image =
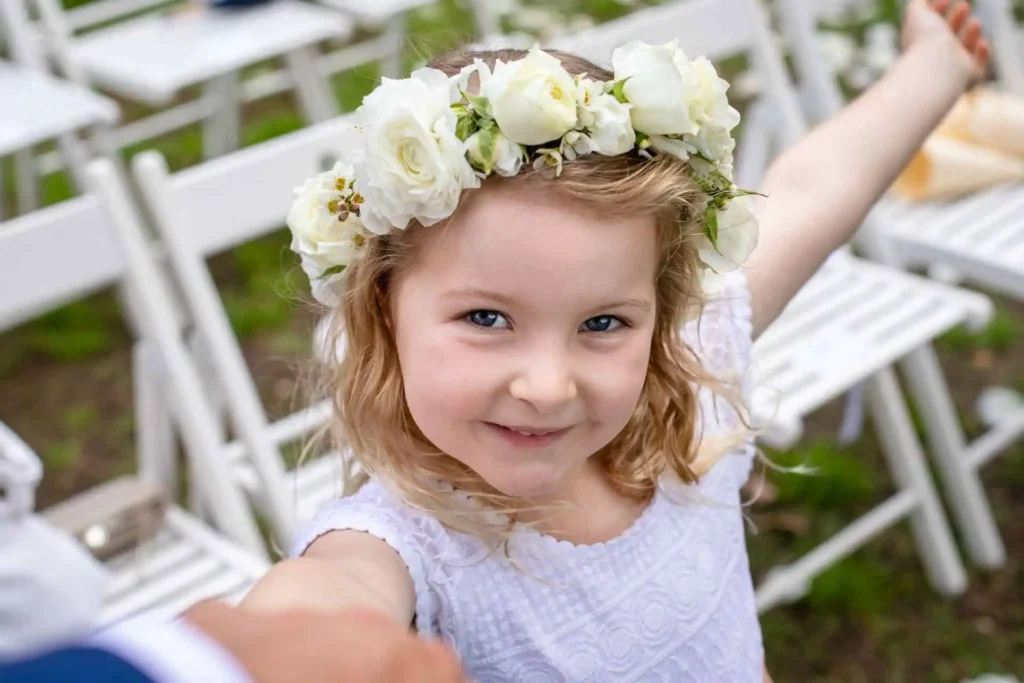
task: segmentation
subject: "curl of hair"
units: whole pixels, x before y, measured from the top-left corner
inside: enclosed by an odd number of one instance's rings
[[[668,471],[687,484],[695,481],[733,444],[745,435],[702,451],[698,422],[698,389],[704,385],[727,399],[746,425],[744,408],[734,385],[705,371],[697,354],[684,343],[679,332],[686,321],[698,316],[703,306],[697,245],[702,234],[701,220],[707,198],[691,178],[688,164],[665,154],[648,160],[634,154],[611,157],[588,155],[566,164],[557,180],[551,171],[526,168],[514,178],[489,178],[485,184],[528,188],[532,192],[551,192],[610,217],[647,213],[655,218],[661,253],[656,286],[656,317],[647,377],[637,405],[624,429],[597,456],[617,490],[630,497],[644,500],[652,495],[661,475]],[[343,343],[346,350],[340,362],[329,363],[320,374],[320,394],[331,398],[336,417],[329,429],[334,446],[352,453],[362,472],[346,484],[349,492],[373,475],[396,489],[406,502],[438,518],[449,527],[494,540],[506,539],[517,512],[532,508],[528,501],[512,499],[491,488],[466,466],[435,447],[418,428],[406,402],[397,351],[387,317],[392,275],[413,256],[421,231],[434,229],[415,225],[372,240],[364,257],[346,268],[341,307],[332,313],[329,349]],[[481,52],[453,52],[428,64],[452,75],[478,58],[489,64],[523,58],[526,53],[517,49]],[[611,73],[577,56],[551,51],[569,72],[611,81]],[[505,512],[499,516],[480,514],[486,510]]]

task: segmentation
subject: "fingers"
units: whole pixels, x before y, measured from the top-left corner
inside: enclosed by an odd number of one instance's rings
[[[983,69],[987,69],[990,61],[990,49],[987,40],[981,39],[978,44],[973,53],[975,58]]]
[[[976,50],[981,39],[981,23],[979,19],[975,18],[971,18],[966,25],[961,36],[961,43],[968,52],[974,53]]]
[[[931,0],[931,6],[934,11],[941,15],[945,15],[949,9],[951,4],[952,0]]]
[[[971,9],[969,4],[964,0],[959,0],[949,12],[946,16],[947,22],[954,34],[960,35],[968,21],[971,15]]]

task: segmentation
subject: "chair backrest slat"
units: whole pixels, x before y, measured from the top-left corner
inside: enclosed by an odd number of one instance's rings
[[[116,283],[125,273],[124,263],[106,211],[94,196],[83,196],[0,224],[0,332],[69,302]]]
[[[305,179],[331,166],[352,144],[351,121],[342,117],[270,141],[171,175],[158,173],[140,175],[143,193],[159,194],[168,209],[167,219],[173,226],[176,235],[191,252],[206,257],[255,239],[283,226],[292,198],[292,189]],[[166,167],[157,152],[146,152],[138,156],[138,166]]]
[[[115,21],[155,9],[159,7],[180,3],[180,0],[94,0],[92,2],[64,11],[65,18],[69,27],[76,32],[102,24]]]
[[[552,42],[551,46],[574,53],[601,65],[610,65],[612,53],[618,47],[632,40],[641,40],[653,44],[662,44],[678,38],[685,52],[691,57],[703,55],[713,60],[730,56],[748,50],[755,40],[756,22],[746,20],[751,5],[758,0],[681,0],[634,12],[620,19],[611,21],[576,34],[563,37]]]

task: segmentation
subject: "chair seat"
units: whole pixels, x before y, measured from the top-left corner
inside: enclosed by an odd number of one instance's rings
[[[766,443],[783,448],[798,438],[801,418],[902,357],[962,323],[980,327],[992,316],[992,304],[987,297],[880,265],[839,254],[823,266],[754,345],[755,417],[770,417],[775,424],[762,435]]]
[[[199,521],[178,507],[168,511],[164,528],[152,539],[133,550],[106,562],[111,575],[106,604],[101,619],[102,626],[117,622],[144,612],[167,618],[176,616],[197,602],[206,599],[240,600],[250,586],[268,570],[266,561],[235,547],[213,533]]]
[[[322,4],[336,8],[350,15],[361,25],[371,27],[376,27],[390,19],[407,11],[434,4],[436,0],[375,0],[371,3],[364,0],[320,0]]]
[[[156,106],[165,104],[183,88],[218,76],[235,72],[244,67],[328,39],[347,39],[353,31],[353,23],[338,12],[292,0],[280,0],[271,4],[232,10],[194,9],[163,14],[150,14],[80,37],[72,48],[75,57],[96,84],[118,94]]]
[[[910,204],[893,200],[884,205],[884,220],[881,224],[895,239],[901,253],[911,265],[929,265],[936,262],[947,264],[966,280],[1017,298],[1024,298],[1024,185],[1016,184],[987,190],[957,201]]]
[[[34,71],[0,62],[0,91],[3,95],[0,107],[0,157],[54,138],[61,134],[76,131],[95,124],[112,124],[118,120],[120,114],[117,105],[111,100],[79,86]]]

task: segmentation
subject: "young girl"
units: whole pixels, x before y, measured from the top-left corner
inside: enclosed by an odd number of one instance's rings
[[[533,50],[451,55],[401,81],[385,80],[361,106],[352,158],[301,187],[288,221],[315,295],[332,309],[348,350],[330,378],[340,434],[369,479],[356,494],[329,504],[298,537],[293,558],[277,565],[246,599],[250,609],[371,607],[453,644],[471,678],[481,681],[760,681],[764,659],[745,547],[739,488],[749,475],[754,446],[744,411],[751,343],[832,251],[842,245],[962,92],[985,74],[988,49],[965,2],[913,0],[906,11],[903,58],[875,88],[779,158],[767,174],[755,223],[750,197],[732,184],[732,129],[739,121],[710,62],[690,59],[675,45],[627,44],[614,53],[612,73],[569,55]]]

